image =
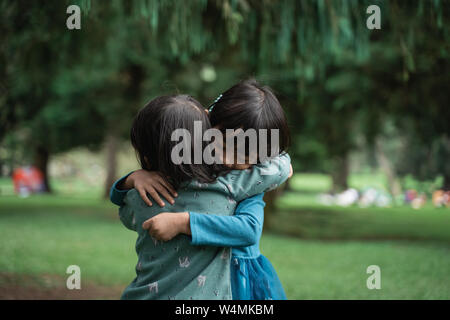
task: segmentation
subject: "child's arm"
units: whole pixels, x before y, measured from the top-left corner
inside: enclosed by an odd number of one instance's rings
[[[110,200],[112,203],[121,207],[125,205],[124,200],[126,193],[132,188],[125,189],[123,188],[125,180],[134,172],[131,172],[126,175],[114,182],[115,183],[111,186],[110,193]]]
[[[150,235],[159,240],[168,241],[180,233],[188,235],[192,235],[192,244],[199,245],[232,246],[230,247],[247,246],[255,244],[260,235],[263,224],[265,204],[263,200],[263,192],[255,196],[250,197],[240,202],[235,211],[234,216],[222,216],[210,214],[204,214],[192,212],[181,212],[175,213],[169,212],[161,213],[147,220],[143,224],[143,229],[149,230]],[[286,154],[288,161],[285,169],[284,167],[273,180],[282,179],[282,183],[293,174],[289,156]]]
[[[136,231],[136,223],[134,213],[130,207],[125,205],[124,205],[119,208],[119,217],[121,221],[124,225],[127,228],[133,231]]]
[[[205,245],[227,247],[242,247],[256,244],[262,232],[264,217],[264,209],[265,203],[263,199],[264,194],[262,193],[243,200],[238,206],[233,216],[226,216],[205,214],[190,212],[190,228],[192,239],[192,244],[197,245]]]
[[[225,184],[233,199],[239,202],[254,195],[275,189],[281,184],[287,180],[291,172],[290,157],[286,152],[273,158],[269,161],[256,165],[253,165],[250,169],[242,170],[234,170],[218,179]]]
[[[205,245],[227,247],[235,247],[252,245],[256,243],[262,231],[264,216],[264,207],[263,194],[259,194],[242,201],[238,206],[233,216],[225,216],[209,214],[204,214],[192,212],[172,213],[162,213],[144,222],[143,228],[148,229],[150,234],[155,238],[159,240],[168,241],[180,233],[192,235],[192,244],[197,245]]]
[[[132,188],[136,188],[144,202],[151,207],[153,203],[148,199],[147,192],[161,207],[165,206],[159,195],[160,193],[169,203],[173,204],[174,200],[172,196],[176,197],[177,193],[174,189],[159,172],[148,171],[142,169],[134,171],[121,178],[114,183],[110,190],[110,201],[119,206],[124,206],[124,198],[127,192]]]

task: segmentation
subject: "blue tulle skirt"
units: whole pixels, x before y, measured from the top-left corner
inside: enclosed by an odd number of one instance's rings
[[[232,256],[231,263],[231,282],[232,296],[233,300],[285,300],[287,299],[281,283],[272,265],[268,259],[262,255],[255,258],[251,258]]]

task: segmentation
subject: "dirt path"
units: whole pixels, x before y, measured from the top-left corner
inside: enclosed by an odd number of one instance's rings
[[[65,280],[61,277],[53,275],[43,275],[35,276],[23,275],[4,273],[0,273],[0,300],[13,300],[17,299],[34,300],[72,300],[111,299],[119,299],[124,287],[122,286],[108,286],[100,285],[90,282],[91,283],[81,282],[81,290],[68,290],[65,285]]]

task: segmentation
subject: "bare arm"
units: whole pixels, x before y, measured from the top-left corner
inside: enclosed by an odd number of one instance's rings
[[[159,214],[144,222],[143,229],[147,229],[151,236],[159,240],[167,241],[181,233],[192,236],[192,244],[197,245],[207,245],[214,246],[235,247],[248,246],[257,243],[262,231],[264,215],[264,207],[263,194],[259,194],[241,202],[236,209],[235,214],[232,216],[198,213],[194,212],[167,212]]]
[[[181,233],[188,235],[191,235],[190,222],[190,217],[189,212],[163,212],[147,220],[143,224],[143,229],[148,231],[150,235],[156,239],[164,241],[169,241],[174,237]]]
[[[149,200],[148,194],[162,207],[166,205],[161,198],[160,195],[173,205],[174,201],[173,197],[177,197],[177,193],[163,175],[158,172],[140,169],[140,170],[135,171],[129,175],[122,181],[116,184],[117,191],[114,189],[111,190],[112,197],[121,190],[128,190],[134,188],[138,191],[142,199],[147,205],[151,206],[154,204]]]

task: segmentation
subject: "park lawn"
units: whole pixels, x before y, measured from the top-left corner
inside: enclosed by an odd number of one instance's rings
[[[307,239],[339,239],[404,240],[441,241],[450,244],[450,208],[435,208],[428,206],[419,210],[415,210],[407,206],[387,208],[360,208],[356,206],[345,207],[327,206],[316,204],[305,204],[298,200],[299,195],[294,192],[286,192],[278,202],[278,210],[273,217],[273,231]]]
[[[333,241],[305,240],[273,234],[265,234],[262,239],[262,252],[271,260],[281,279],[289,299],[450,299],[450,250],[447,243],[440,241]],[[65,196],[34,196],[26,199],[4,196],[0,198],[0,273],[41,276],[54,275],[65,279],[67,266],[75,264],[81,267],[82,280],[109,286],[125,286],[133,279],[136,260],[134,249],[135,235],[120,225],[113,205],[90,198],[74,200]],[[380,290],[369,290],[366,286],[366,270],[369,265],[379,265],[382,277]]]
[[[290,191],[284,192],[277,202],[277,213],[272,219],[272,231],[308,239],[359,239],[384,240],[391,239],[430,241],[441,241],[450,244],[450,208],[434,208],[429,201],[423,208],[416,210],[406,205],[399,205],[388,208],[371,207],[367,208],[361,208],[356,205],[345,207],[321,205],[317,200],[318,194],[326,192],[331,186],[331,180],[329,176],[322,174],[296,174],[290,181]],[[349,185],[360,190],[366,187],[375,187],[382,190],[386,184],[384,176],[380,174],[351,174],[349,181]]]

